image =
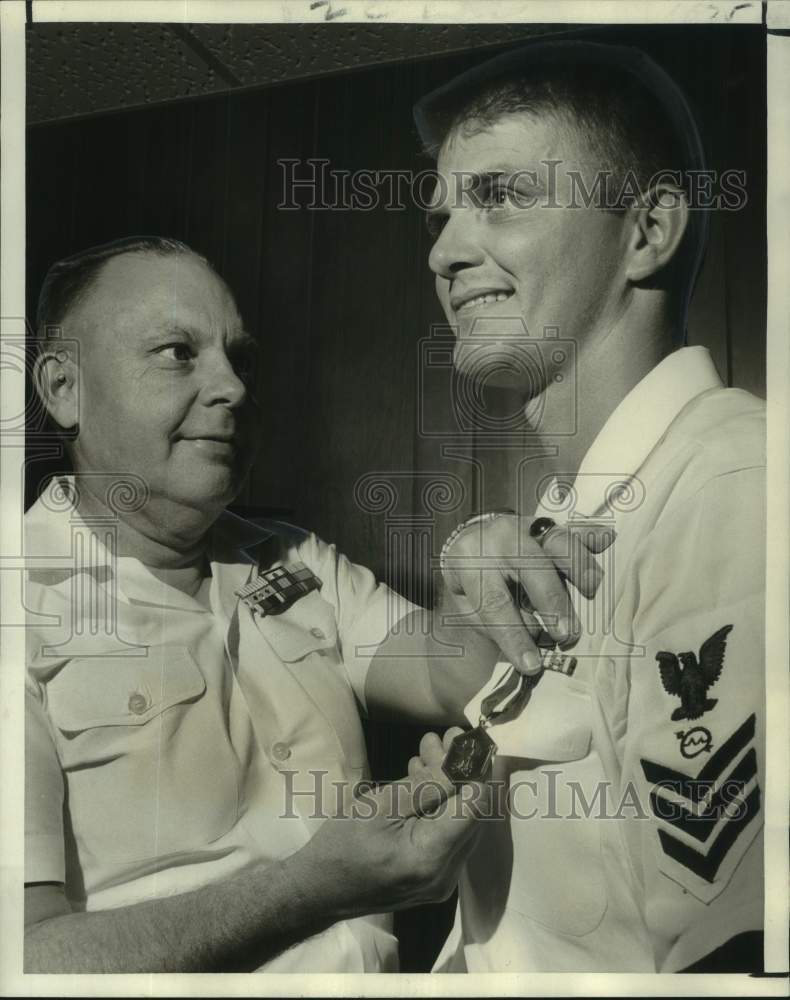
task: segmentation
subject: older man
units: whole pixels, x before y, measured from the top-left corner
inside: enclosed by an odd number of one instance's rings
[[[705,348],[683,347],[686,309],[705,241],[705,212],[690,202],[685,180],[704,167],[696,126],[676,85],[641,52],[615,46],[566,41],[537,43],[487,62],[423,98],[414,113],[426,147],[438,156],[439,184],[428,222],[436,238],[430,257],[440,301],[457,334],[455,365],[475,378],[497,372],[522,388],[541,435],[558,453],[555,482],[541,495],[539,531],[546,549],[568,546],[559,523],[610,524],[617,532],[604,585],[593,602],[575,594],[570,632],[579,635],[574,677],[545,676],[514,727],[488,729],[502,751],[495,773],[511,785],[510,809],[500,822],[487,824],[461,879],[458,919],[437,967],[452,971],[615,971],[742,970],[759,968],[762,915],[761,795],[764,784],[764,404],[745,392],[724,388]],[[523,539],[534,520],[499,514],[457,532],[444,552],[448,589],[467,610],[480,604],[454,566],[481,566],[478,556],[499,554],[497,610],[510,607],[510,658],[515,664],[541,631],[540,601],[515,601]],[[575,429],[560,423],[571,391],[576,409]]]
[[[313,535],[279,522],[249,523],[226,512],[252,462],[257,413],[252,391],[256,342],[245,330],[229,289],[207,262],[180,242],[158,238],[132,238],[85,251],[50,268],[39,301],[36,383],[51,417],[66,436],[76,475],[54,480],[26,516],[28,636],[26,850],[26,960],[29,971],[213,970],[262,967],[269,971],[378,971],[396,968],[396,950],[387,919],[375,913],[447,896],[472,837],[481,804],[462,805],[439,766],[453,734],[425,736],[406,781],[360,799],[353,790],[368,768],[358,709],[442,724],[463,720],[462,707],[488,677],[499,648],[483,635],[419,621],[398,629],[405,616],[427,617]],[[537,575],[554,603],[566,600],[565,584],[550,559]],[[422,779],[430,779],[428,796],[415,796]],[[424,816],[442,795],[453,802]]]
[[[398,785],[353,803],[347,792],[368,770],[356,701],[375,647],[410,606],[314,536],[279,524],[254,525],[222,511],[239,489],[253,458],[256,410],[250,391],[256,344],[244,328],[231,293],[205,260],[177,241],[140,237],[93,249],[52,267],[40,299],[37,385],[53,419],[67,436],[76,476],[56,479],[27,514],[28,608],[26,859],[26,966],[29,971],[186,971],[263,968],[269,971],[376,971],[396,969],[396,942],[380,912],[442,897],[450,891],[474,830],[473,809],[420,815],[420,803],[394,801]],[[410,766],[411,777],[434,777],[453,796],[439,770],[442,742],[431,734]]]

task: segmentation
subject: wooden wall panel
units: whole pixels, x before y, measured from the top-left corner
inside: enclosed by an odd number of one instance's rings
[[[408,588],[395,555],[385,556],[387,515],[358,508],[353,486],[364,474],[392,474],[406,508],[419,512],[427,475],[457,486],[463,498],[434,510],[434,554],[445,533],[475,508],[524,504],[513,485],[521,460],[517,436],[507,448],[480,447],[471,431],[450,443],[436,431],[453,425],[449,372],[426,371],[423,354],[433,326],[443,323],[426,262],[430,246],[418,206],[397,210],[282,211],[283,173],[277,159],[328,158],[332,170],[421,170],[430,164],[420,153],[411,119],[412,100],[479,57],[470,52],[428,62],[403,63],[274,88],[35,128],[29,133],[29,310],[48,263],[83,246],[136,232],[155,232],[181,237],[214,260],[236,292],[242,311],[263,345],[258,388],[263,412],[260,456],[241,501],[252,508],[277,510],[333,539],[352,556]],[[628,34],[654,54],[689,91],[714,168],[743,167],[749,175],[749,203],[743,212],[721,214],[713,219],[709,251],[690,316],[690,342],[708,345],[726,381],[761,393],[764,381],[765,240],[764,217],[764,46],[759,33],[646,29]],[[549,460],[526,465],[525,480],[547,471]],[[502,393],[495,405],[507,412],[513,401]],[[415,592],[425,593],[424,581],[414,581]]]
[[[301,211],[283,211],[277,208],[282,200],[282,178],[276,158],[308,158],[313,156],[317,91],[314,84],[299,84],[289,88],[274,90],[265,95],[265,107],[267,155],[264,162],[244,160],[247,169],[260,179],[262,191],[260,268],[257,277],[257,320],[252,329],[260,338],[259,398],[265,420],[261,436],[261,452],[250,479],[249,502],[278,509],[299,522],[299,500],[304,494],[304,471],[307,461],[303,439],[306,427],[315,417],[305,391],[310,359],[312,275],[313,213]]]

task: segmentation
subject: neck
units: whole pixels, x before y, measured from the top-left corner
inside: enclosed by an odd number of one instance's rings
[[[559,453],[551,460],[552,472],[570,476],[576,475],[586,454],[609,418],[622,401],[646,375],[673,350],[671,332],[668,326],[631,316],[614,325],[604,334],[580,345],[574,368],[562,383],[550,383],[543,395],[543,412],[541,423],[546,430],[542,435],[543,441]],[[550,428],[562,426],[560,420],[567,424],[569,388],[575,393],[575,427],[572,434],[553,435]]]
[[[117,529],[117,555],[136,558],[152,569],[175,570],[202,566],[205,557],[207,533],[216,517],[210,513],[199,511],[159,498],[150,498],[138,512],[124,512],[109,507],[104,498],[91,490],[91,476],[75,477],[80,493],[78,512],[83,519],[90,521],[98,517],[112,520]]]

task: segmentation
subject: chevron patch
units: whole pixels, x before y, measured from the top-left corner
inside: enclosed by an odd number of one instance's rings
[[[656,818],[671,828],[659,827],[658,838],[664,854],[708,883],[714,882],[724,861],[741,834],[759,813],[761,804],[760,789],[757,783],[757,756],[753,746],[738,760],[755,736],[756,717],[753,713],[708,759],[695,778],[656,762],[642,759],[641,764],[646,779],[653,786],[650,792],[651,809]],[[695,840],[701,847],[690,845],[683,837]]]
[[[657,794],[655,790],[651,791],[650,796],[651,809],[656,817],[669,823],[677,829],[702,843],[706,841],[712,832],[718,820],[724,816],[729,806],[735,808],[738,800],[743,794],[747,784],[757,773],[757,760],[755,751],[752,747],[711,798],[707,807],[702,810],[695,811]]]
[[[756,815],[760,813],[760,787],[756,785],[743,803],[743,808],[738,811],[737,818],[729,818],[719,834],[709,846],[707,854],[702,854],[661,829],[657,832],[664,853],[708,882],[714,882],[721,864],[740,834]]]

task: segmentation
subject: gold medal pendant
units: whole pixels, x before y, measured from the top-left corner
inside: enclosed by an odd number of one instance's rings
[[[484,781],[497,750],[496,741],[485,731],[495,720],[504,721],[503,716],[507,713],[512,717],[520,712],[529,698],[530,694],[542,675],[542,671],[534,675],[522,675],[513,666],[480,705],[480,717],[478,725],[454,738],[442,764],[442,768],[447,777],[455,783]],[[576,666],[576,659],[555,649],[543,651],[542,658],[542,668],[572,676]]]
[[[442,764],[442,768],[447,777],[454,783],[475,782],[484,780],[490,768],[497,747],[485,730],[484,726],[480,725],[455,737]]]
[[[490,769],[496,750],[496,744],[486,731],[492,720],[509,710],[520,711],[538,678],[522,675],[512,667],[497,686],[482,702],[479,726],[458,735],[454,738],[442,764],[442,770],[453,783],[474,782],[484,780]]]

